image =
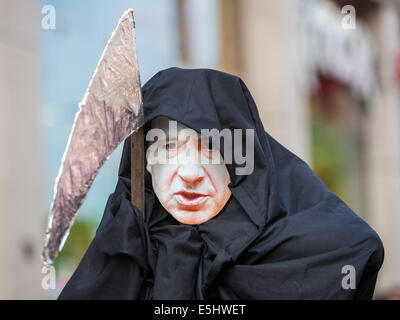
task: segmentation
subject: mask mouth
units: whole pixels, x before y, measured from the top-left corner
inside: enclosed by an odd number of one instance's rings
[[[174,194],[175,201],[176,200],[179,204],[179,206],[184,209],[191,210],[198,210],[205,202],[209,197],[208,195],[197,193],[184,191],[180,191]]]
[[[200,197],[205,197],[206,195],[204,194],[192,192],[184,191],[180,191],[176,193],[175,194],[175,195],[179,195],[187,199],[188,200],[192,200],[196,199]]]

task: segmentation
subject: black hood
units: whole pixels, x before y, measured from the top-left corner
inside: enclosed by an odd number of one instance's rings
[[[280,214],[276,188],[276,178],[272,154],[264,128],[259,116],[257,108],[246,86],[240,78],[226,73],[208,69],[189,69],[171,68],[158,73],[149,80],[143,87],[145,126],[145,134],[151,127],[151,120],[159,116],[164,116],[178,121],[200,133],[201,129],[243,129],[254,129],[254,172],[250,175],[235,175],[235,168],[242,166],[235,163],[226,165],[231,179],[230,189],[245,210],[251,220],[260,227],[266,224],[268,220]],[[119,172],[120,176],[130,178],[130,159],[123,156]],[[126,141],[124,151],[125,156],[130,156],[128,141]],[[150,175],[146,170],[148,188],[152,189],[150,181]],[[224,157],[224,140],[220,140],[221,152]],[[254,190],[262,190],[262,192],[254,192]]]
[[[149,130],[151,120],[158,116],[164,116],[178,121],[199,132],[203,129],[254,129],[254,171],[248,175],[237,175],[235,170],[239,165],[234,162],[226,165],[232,181],[229,185],[232,195],[227,204],[217,216],[199,225],[181,225],[162,207],[153,191],[150,174],[146,171],[146,195],[145,222],[141,218],[140,211],[131,204],[130,139],[125,140],[116,190],[109,198],[102,221],[92,242],[81,263],[61,294],[59,298],[194,299],[336,299],[372,298],[377,274],[383,260],[383,246],[377,234],[342,201],[325,186],[304,162],[273,139],[264,129],[256,105],[243,81],[236,76],[209,69],[189,69],[171,68],[159,72],[143,86],[145,133]],[[353,266],[356,273],[356,289],[345,289],[342,285],[343,275],[342,270],[345,265]],[[221,150],[224,157],[223,140]]]

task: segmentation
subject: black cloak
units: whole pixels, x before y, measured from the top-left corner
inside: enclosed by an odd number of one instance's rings
[[[220,213],[208,221],[198,225],[181,225],[162,207],[153,190],[150,173],[146,171],[145,206],[145,222],[140,212],[131,202],[130,139],[125,140],[116,189],[108,198],[104,214],[95,236],[78,267],[60,294],[58,299],[372,299],[378,272],[383,262],[384,251],[382,243],[375,231],[324,185],[307,164],[285,148],[265,132],[252,96],[242,80],[236,76],[209,69],[189,69],[171,68],[159,72],[143,86],[145,133],[150,127],[150,121],[157,116],[168,116],[199,132],[203,128],[255,129],[254,172],[249,175],[235,175],[235,163],[226,165],[232,181],[229,185],[232,196]],[[349,265],[355,268],[355,289],[341,286],[348,272],[342,268]]]

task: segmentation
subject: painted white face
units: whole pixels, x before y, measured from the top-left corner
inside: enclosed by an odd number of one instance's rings
[[[156,140],[146,153],[147,161],[147,170],[151,173],[153,188],[162,206],[178,221],[183,224],[199,224],[209,220],[218,214],[230,198],[231,192],[228,186],[230,182],[230,177],[219,150],[210,143],[208,138],[203,137],[198,133],[179,123],[176,132],[169,132],[169,119],[165,117],[158,117],[152,121],[152,128],[162,129],[166,135],[166,139]],[[155,153],[159,156],[163,155],[167,160],[165,164],[153,159]]]

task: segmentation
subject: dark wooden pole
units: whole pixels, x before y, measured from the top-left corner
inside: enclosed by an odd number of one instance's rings
[[[144,141],[144,130],[142,126],[138,131],[133,133],[131,136],[131,187],[132,201],[133,205],[137,207],[141,212],[144,219],[145,207],[145,202],[144,189],[145,185],[144,180],[144,166],[145,162]]]
[[[177,15],[178,25],[178,39],[180,59],[183,64],[190,64],[189,49],[189,39],[187,17],[186,11],[187,5],[187,0],[176,0]]]

